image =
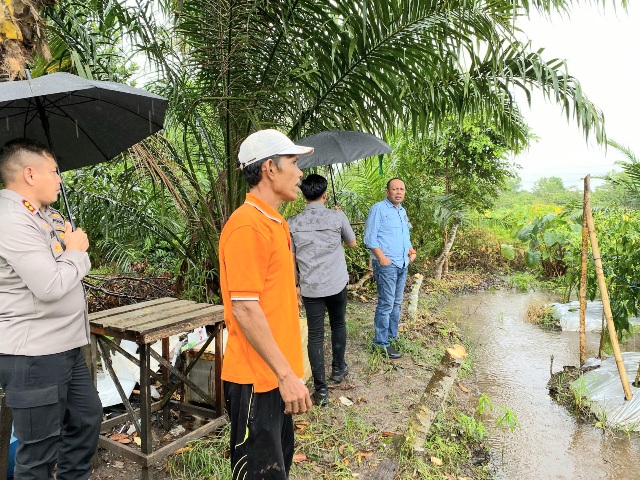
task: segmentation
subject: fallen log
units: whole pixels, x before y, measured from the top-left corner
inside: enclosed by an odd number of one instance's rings
[[[368,271],[359,281],[354,284],[351,284],[347,285],[347,290],[357,290],[363,287],[364,283],[368,280],[373,277],[373,273],[372,271]]]
[[[420,454],[424,452],[424,443],[428,437],[430,428],[448,395],[456,379],[463,361],[467,354],[466,349],[460,345],[454,345],[454,347],[447,348],[439,366],[435,370],[418,404],[415,408],[410,418],[408,430],[404,440],[413,447],[414,454]]]

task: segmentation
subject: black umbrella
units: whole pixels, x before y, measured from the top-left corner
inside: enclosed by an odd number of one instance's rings
[[[333,185],[333,173],[331,165],[352,162],[360,159],[393,152],[391,147],[379,138],[369,133],[354,131],[325,131],[300,139],[294,143],[315,148],[311,155],[301,157],[298,161],[298,166],[302,169],[316,166],[329,165],[333,191],[334,203],[336,203],[336,197]]]
[[[89,80],[67,73],[55,73],[33,79],[0,83],[0,145],[15,138],[26,137],[48,145],[54,153],[60,172],[107,161],[152,134],[162,129],[167,103],[166,99],[137,88],[114,82]],[[72,223],[71,214],[65,192],[62,188],[63,199]]]

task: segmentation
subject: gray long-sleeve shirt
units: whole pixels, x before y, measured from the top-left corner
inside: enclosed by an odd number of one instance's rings
[[[85,345],[89,342],[89,326],[85,295],[81,281],[91,268],[87,252],[65,251],[63,247],[64,223],[59,213],[49,208],[43,211],[34,208],[33,203],[11,190],[0,190],[0,354],[33,356],[55,354]]]
[[[306,297],[316,298],[334,295],[342,291],[348,283],[349,279],[342,241],[348,243],[355,240],[355,235],[345,214],[341,211],[327,209],[322,203],[308,203],[304,211],[288,220],[289,227],[292,240],[292,250],[296,257],[296,261],[299,274],[301,294]]]

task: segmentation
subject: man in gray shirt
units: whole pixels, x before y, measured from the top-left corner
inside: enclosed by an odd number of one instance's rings
[[[15,436],[18,440],[15,462],[15,480],[49,480],[57,463],[57,480],[87,479],[91,473],[93,456],[96,450],[102,417],[102,407],[80,347],[89,343],[89,327],[84,290],[81,281],[90,269],[87,235],[80,229],[73,231],[58,212],[49,207],[58,197],[61,187],[56,163],[50,151],[35,141],[19,139],[7,143],[0,151],[0,179],[5,187],[0,193],[0,334],[0,385],[5,390],[6,402],[13,412]]]
[[[356,237],[345,214],[338,210],[330,210],[325,207],[327,183],[325,178],[316,174],[311,174],[302,181],[300,189],[308,203],[304,211],[288,220],[292,241],[292,248],[299,277],[299,292],[305,307],[308,326],[308,354],[311,366],[315,389],[313,397],[317,405],[325,405],[328,401],[328,392],[324,362],[324,323],[325,311],[328,311],[331,330],[332,354],[332,372],[330,380],[335,383],[340,383],[349,371],[345,361],[346,339],[346,328],[345,319],[347,299],[346,287],[349,280],[342,242],[352,249],[356,244]]]

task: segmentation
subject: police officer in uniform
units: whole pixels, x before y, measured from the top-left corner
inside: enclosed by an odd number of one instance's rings
[[[61,187],[56,163],[50,151],[39,143],[26,139],[9,141],[0,151],[0,179],[5,187],[0,194],[0,384],[5,392],[7,404],[13,412],[15,436],[18,440],[14,473],[15,480],[52,479],[55,467],[57,480],[88,479],[91,473],[93,456],[96,450],[102,415],[102,407],[81,350],[89,341],[90,334],[85,294],[81,281],[90,269],[87,235],[80,229],[73,231],[58,212],[48,206],[58,199]]]

